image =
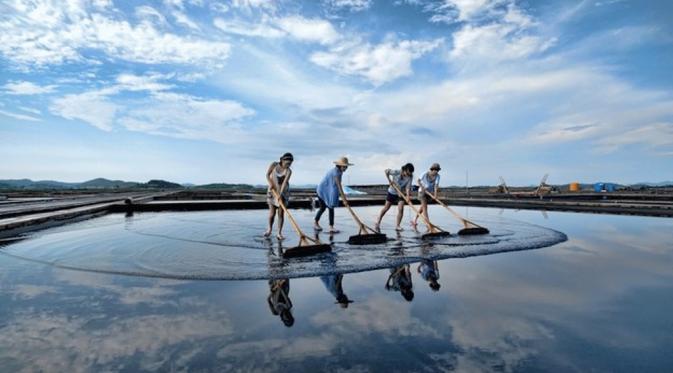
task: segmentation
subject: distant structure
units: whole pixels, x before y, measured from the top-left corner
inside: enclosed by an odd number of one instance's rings
[[[545,174],[536,189],[532,191],[514,192],[510,191],[510,189],[507,185],[503,177],[499,176],[501,182],[493,192],[501,194],[505,194],[517,197],[518,196],[534,196],[541,197],[557,191],[557,189],[551,185],[547,184],[548,174]]]
[[[501,184],[499,184],[497,188],[497,192],[503,194],[510,194],[509,190],[503,177],[501,176],[499,176],[499,178],[501,182]]]
[[[549,185],[546,182],[549,174],[545,174],[541,180],[537,188],[534,193],[534,195],[539,196],[550,194],[553,190],[553,187]]]

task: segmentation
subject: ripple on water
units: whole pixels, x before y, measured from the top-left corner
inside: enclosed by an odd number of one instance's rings
[[[343,233],[330,237],[322,232],[320,240],[333,243],[333,252],[305,258],[282,259],[279,251],[297,245],[298,237],[286,227],[286,241],[264,239],[260,234],[265,228],[266,213],[259,211],[221,211],[169,213],[142,213],[131,217],[115,214],[43,231],[0,248],[0,253],[62,268],[118,274],[186,279],[232,280],[305,277],[333,273],[356,272],[390,267],[423,259],[457,258],[547,247],[566,240],[565,234],[550,229],[496,216],[471,217],[489,228],[491,234],[479,236],[455,236],[428,242],[421,241],[417,232],[407,230],[398,234],[384,225],[384,231],[391,240],[382,245],[355,246],[347,244],[348,236],[358,230],[342,209],[337,209],[337,222]],[[455,232],[460,227],[444,212],[432,206],[431,215],[435,224]],[[293,212],[301,227],[311,227],[313,214],[306,209]],[[369,222],[378,211],[378,206],[357,209]],[[393,221],[394,215],[392,210],[384,221]]]

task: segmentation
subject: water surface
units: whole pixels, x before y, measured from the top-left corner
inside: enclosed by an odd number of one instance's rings
[[[126,276],[69,270],[0,254],[0,365],[3,371],[318,371],[550,371],[669,371],[673,365],[673,219],[548,212],[545,217],[540,212],[469,208],[469,217],[525,221],[565,233],[569,240],[550,247],[438,261],[440,290],[434,291],[418,270],[419,262],[410,263],[412,301],[407,301],[397,286],[385,286],[396,268],[343,274],[342,290],[352,302],[343,309],[328,288],[333,278],[308,277],[288,279],[292,326],[273,313],[268,301],[275,283],[264,280],[242,281],[202,281]],[[194,232],[203,232],[202,223],[193,222]],[[249,229],[264,228],[262,220]],[[201,237],[210,242],[224,237]],[[117,242],[101,240],[100,245],[111,245]],[[68,226],[57,229],[63,233],[71,232]],[[345,215],[337,221],[346,228]],[[163,232],[183,237],[185,232]],[[187,213],[176,218],[190,219]],[[439,219],[440,211],[431,211]]]

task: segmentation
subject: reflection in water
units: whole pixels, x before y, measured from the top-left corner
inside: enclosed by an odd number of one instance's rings
[[[347,308],[349,304],[353,302],[348,297],[343,291],[342,282],[344,275],[342,274],[334,274],[332,275],[321,276],[320,278],[328,291],[335,297],[337,303],[343,308]]]
[[[142,213],[126,220],[131,229],[159,233],[163,230],[192,241],[165,241],[143,235],[123,238],[115,235],[118,218],[108,219],[110,232],[100,232],[101,221],[92,220],[75,233],[72,226],[60,229],[60,234],[40,245],[22,243],[25,252],[55,261],[74,249],[70,258],[81,258],[90,241],[116,250],[104,251],[112,255],[125,255],[121,243],[157,250],[156,258],[169,252],[157,244],[173,245],[173,256],[160,257],[177,265],[191,265],[189,253],[198,253],[221,271],[237,268],[238,263],[254,263],[247,271],[264,270],[273,281],[183,281],[69,271],[0,254],[0,371],[88,372],[99,371],[478,371],[669,371],[673,363],[673,296],[673,251],[670,244],[673,220],[550,212],[548,221],[538,211],[506,211],[503,220],[523,219],[567,232],[571,240],[548,249],[435,261],[445,255],[464,254],[463,247],[409,246],[409,229],[384,247],[352,249],[342,246],[345,235],[335,235],[335,252],[312,261],[284,261],[279,253],[284,249],[275,239],[258,242],[259,249],[244,251],[216,245],[204,246],[194,240],[225,241],[234,238],[215,229],[178,230],[179,225],[159,226],[176,215],[149,216]],[[204,218],[192,227],[232,224],[225,214],[184,214],[180,218]],[[288,269],[304,271],[319,263],[323,277],[293,278],[291,299]],[[387,261],[386,269],[359,272],[361,263],[372,258],[372,250]],[[432,285],[433,273],[442,290],[436,293],[423,284],[413,289],[411,279]],[[379,286],[386,281],[386,289],[415,295],[411,304]],[[344,312],[338,302],[339,293],[357,301]],[[220,265],[225,258],[231,265]]]
[[[390,269],[390,275],[386,282],[385,289],[391,291],[399,291],[405,300],[409,302],[413,301],[414,295],[411,273],[409,264],[404,264]]]
[[[436,260],[422,259],[417,269],[423,279],[429,283],[429,287],[434,291],[438,291],[441,285],[438,282],[439,277],[439,273],[438,264]]]
[[[291,311],[293,306],[289,297],[290,285],[289,279],[280,279],[276,280],[269,280],[270,295],[266,298],[272,314],[280,317],[284,325],[288,327],[292,327],[294,323],[294,318]]]

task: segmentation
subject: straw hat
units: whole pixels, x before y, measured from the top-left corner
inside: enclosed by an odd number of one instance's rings
[[[333,162],[333,163],[338,166],[351,166],[355,164],[349,163],[348,157],[342,157]]]

